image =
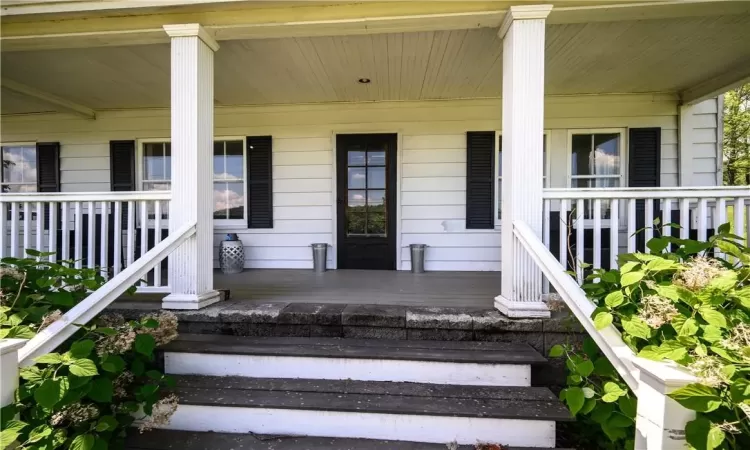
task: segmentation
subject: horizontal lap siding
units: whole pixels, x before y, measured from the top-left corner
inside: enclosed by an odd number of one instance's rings
[[[216,108],[216,137],[273,135],[274,228],[249,230],[243,227],[216,229],[214,250],[227,232],[236,232],[247,246],[246,261],[248,267],[308,268],[312,267],[310,243],[322,242],[334,245],[333,173],[334,169],[333,136],[337,133],[399,133],[400,245],[398,256],[401,269],[409,269],[408,244],[427,243],[426,266],[427,270],[500,270],[500,230],[465,230],[466,132],[472,130],[499,130],[501,122],[501,101],[497,99],[472,100],[246,107]],[[48,141],[61,143],[62,191],[109,191],[109,140],[169,137],[169,112],[165,110],[100,111],[95,122],[61,114],[2,117],[3,141]],[[669,95],[612,95],[608,96],[563,97],[548,98],[545,107],[545,128],[550,134],[551,181],[552,186],[565,186],[567,182],[567,134],[569,129],[608,127],[662,127],[662,186],[677,185],[677,100]],[[700,158],[715,158],[711,142],[700,142]],[[699,123],[710,128],[710,118],[702,118]],[[329,251],[329,267],[334,252]]]
[[[693,160],[692,164],[693,172],[691,184],[697,186],[709,185],[717,183],[719,170],[717,156],[720,147],[719,140],[722,135],[721,130],[717,130],[717,124],[721,118],[719,110],[721,102],[716,97],[700,103],[695,106],[691,120],[691,124],[693,128],[692,156]]]

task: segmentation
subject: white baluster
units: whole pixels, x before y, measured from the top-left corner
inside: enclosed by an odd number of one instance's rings
[[[100,233],[101,237],[99,241],[100,249],[100,267],[102,276],[106,279],[108,279],[108,270],[109,266],[108,257],[108,238],[109,240],[108,231],[109,225],[108,202],[100,202],[101,214]]]
[[[83,251],[82,238],[83,221],[82,218],[82,206],[80,201],[75,202],[74,244],[75,248],[74,247],[75,268],[80,269],[82,268]]]
[[[88,268],[95,268],[95,258],[96,234],[95,217],[96,219],[95,202],[89,201],[87,205],[88,213],[88,222],[87,265]]]
[[[135,245],[134,226],[134,221],[136,213],[134,201],[128,201],[127,204],[127,252],[126,256],[127,260],[127,265],[130,266],[134,261],[135,250],[134,245]]]
[[[717,233],[720,226],[727,222],[727,218],[726,215],[727,211],[726,204],[726,199],[724,198],[717,199],[715,211],[714,216],[714,228]]]
[[[118,201],[113,202],[114,210],[114,220],[113,227],[114,231],[113,244],[113,277],[121,272],[122,257],[122,214],[122,203]]]
[[[584,199],[578,199],[576,203],[576,220],[575,224],[576,234],[576,271],[577,279],[579,284],[583,283],[584,275],[583,265],[584,261],[584,231],[585,227],[584,220],[585,216],[584,207]]]
[[[610,216],[610,269],[614,269],[617,268],[617,257],[619,253],[619,200],[612,200],[610,204],[611,211]]]
[[[705,198],[699,199],[698,218],[698,241],[707,241],[707,236],[708,217],[707,199]]]
[[[636,230],[636,200],[631,198],[627,202],[628,207],[627,220],[627,245],[628,253],[634,253],[636,250],[636,238],[635,234]]]
[[[37,216],[36,225],[36,250],[41,252],[45,251],[43,246],[44,222],[44,210],[42,202],[36,202],[36,218]]]
[[[645,204],[645,227],[644,231],[645,241],[647,244],[653,237],[653,230],[654,224],[653,209],[653,199],[646,199]],[[650,249],[646,245],[645,249],[645,253],[650,253]]]
[[[597,269],[601,268],[601,255],[602,247],[601,230],[602,226],[601,217],[601,199],[598,198],[593,200],[593,225],[594,231],[593,252],[593,267]]]
[[[53,263],[57,262],[58,258],[57,249],[57,214],[59,206],[56,202],[51,202],[49,206],[49,218],[48,241],[48,251],[53,253],[49,257],[49,261]]]
[[[7,221],[7,217],[9,209],[7,203],[0,201],[0,259],[7,256],[6,246],[8,245],[8,240],[6,234],[8,231]]]
[[[685,198],[680,201],[680,223],[681,227],[680,232],[680,239],[689,239],[690,223],[690,199]]]
[[[562,266],[567,270],[568,242],[568,199],[563,199],[560,203],[560,214],[559,221],[560,219],[559,242],[559,259]]]
[[[672,199],[664,199],[662,203],[663,204],[662,223],[662,236],[671,236],[672,227],[669,225],[672,221],[671,217],[672,213]]]
[[[9,251],[11,257],[19,257],[18,251],[19,249],[19,210],[18,203],[12,201],[11,206],[11,223],[10,227],[11,231],[10,240],[10,253]]]
[[[62,202],[61,207],[61,220],[62,242],[62,246],[61,259],[66,261],[70,259],[70,237],[69,208],[69,202]]]
[[[744,212],[744,199],[740,198],[736,198],[734,202],[733,214],[734,218],[734,234],[741,237],[749,238],[750,234],[746,234],[746,229],[742,225],[745,217]],[[750,221],[748,224],[750,225]]]
[[[550,219],[551,211],[551,201],[548,199],[543,199],[543,242],[546,248],[550,249],[550,231],[551,217]],[[549,294],[549,283],[543,275],[542,284],[542,290],[543,294]]]
[[[31,248],[31,236],[32,230],[31,221],[32,215],[31,204],[28,202],[24,202],[23,207],[24,212],[23,225],[23,250],[21,254],[22,257],[28,257],[26,250]]]
[[[148,244],[147,237],[148,239],[148,222],[147,205],[147,201],[144,200],[140,202],[140,213],[141,217],[140,232],[140,240],[141,246],[140,257],[144,256],[147,250]],[[145,281],[141,283],[141,286],[146,286],[147,284]]]
[[[155,233],[154,246],[158,245],[161,241],[161,201],[157,199],[154,203],[155,213]],[[161,262],[154,267],[154,286],[159,287],[161,286]]]

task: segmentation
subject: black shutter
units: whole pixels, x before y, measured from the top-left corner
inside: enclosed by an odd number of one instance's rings
[[[494,201],[495,185],[496,176],[494,171],[495,131],[479,131],[477,132],[467,132],[467,162],[466,185],[466,229],[494,229],[496,210]]]
[[[111,186],[111,191],[135,191],[135,141],[110,141],[110,164]]]
[[[50,143],[37,143],[36,149],[37,165],[37,192],[60,192],[60,144],[56,142]],[[49,205],[45,205],[44,214],[44,229],[49,229]]]
[[[661,150],[661,128],[630,128],[629,133],[629,156],[628,187],[660,187]],[[639,230],[654,225],[645,223],[645,200],[636,200],[636,229]],[[645,235],[641,232],[636,235],[636,251],[645,251]],[[654,218],[660,217],[660,210],[659,201],[654,201]]]
[[[272,136],[248,136],[246,140],[247,188],[247,212],[248,228],[273,228],[273,200],[272,177]]]

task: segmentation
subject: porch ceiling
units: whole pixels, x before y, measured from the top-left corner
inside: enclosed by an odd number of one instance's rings
[[[500,96],[502,75],[502,43],[493,27],[467,30],[223,41],[216,55],[216,102],[221,105],[440,99],[448,98],[495,97]],[[552,24],[548,26],[546,61],[546,90],[549,95],[648,92],[681,92],[727,72],[750,66],[750,15],[716,16],[610,22]],[[169,107],[169,47],[166,43],[123,47],[79,48],[2,53],[3,77],[7,78],[94,109],[157,107]],[[56,108],[24,95],[10,93],[3,89],[2,114],[52,110]],[[365,85],[356,83],[362,77],[370,78],[372,83]]]

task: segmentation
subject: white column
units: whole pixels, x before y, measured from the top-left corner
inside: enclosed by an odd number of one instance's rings
[[[635,357],[633,363],[639,369],[638,388],[638,401],[636,423],[636,449],[651,450],[682,450],[687,448],[685,437],[685,429],[687,422],[695,419],[696,415],[694,411],[685,408],[666,395],[689,384],[698,382],[695,376],[673,363],[658,362]]]
[[[542,239],[543,142],[544,112],[544,74],[545,20],[552,9],[552,5],[512,6],[498,32],[503,41],[502,140],[503,185],[502,200],[502,280],[501,295],[496,298],[494,306],[509,317],[549,317],[549,311],[542,299],[542,275],[540,270],[520,246],[514,244],[513,221],[523,221]]]
[[[213,288],[213,228],[212,211],[213,202],[212,163],[214,119],[214,53],[219,47],[215,40],[198,24],[165,25],[164,29],[171,38],[171,120],[172,178],[169,228],[171,233],[187,223],[196,222],[196,234],[169,256],[169,281],[172,293],[163,299],[162,308],[177,309],[198,309],[218,301],[220,296]]]
[[[0,342],[0,407],[4,407],[14,402],[15,391],[18,387],[18,372],[19,368],[18,361],[18,350],[26,344],[26,339],[2,339]]]

